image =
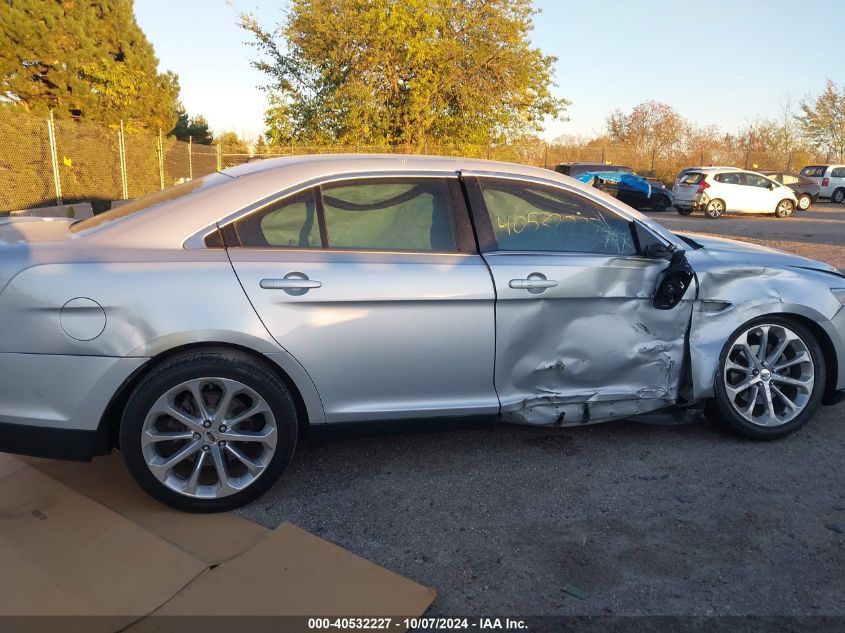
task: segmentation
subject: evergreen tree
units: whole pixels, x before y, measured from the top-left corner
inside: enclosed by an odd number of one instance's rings
[[[33,112],[46,113],[50,108],[58,118],[77,117],[111,125],[122,118],[131,124],[169,130],[175,123],[179,87],[176,75],[169,72],[160,73],[152,46],[135,20],[132,0],[69,1],[63,0],[3,0],[0,5],[0,99],[17,104]]]
[[[179,141],[187,141],[190,137],[194,143],[209,145],[213,143],[214,139],[213,135],[209,128],[207,120],[201,115],[190,117],[184,107],[180,104],[177,109],[178,117],[176,124],[169,134],[176,137]]]

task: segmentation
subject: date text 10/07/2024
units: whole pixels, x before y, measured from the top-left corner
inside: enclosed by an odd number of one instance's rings
[[[399,618],[377,617],[372,618],[356,617],[348,618],[309,618],[307,627],[311,630],[380,630],[391,630],[389,629],[442,631],[455,630],[527,630],[528,628],[524,620],[508,618],[486,617],[474,618]]]

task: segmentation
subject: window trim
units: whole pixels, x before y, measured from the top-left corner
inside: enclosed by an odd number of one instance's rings
[[[561,186],[557,183],[514,175],[510,177],[493,173],[480,173],[482,174],[462,175],[462,180],[465,185],[481,254],[508,253],[534,254],[588,257],[614,257],[626,259],[645,259],[653,261],[642,254],[636,231],[635,219],[627,217],[597,200],[576,190]],[[485,178],[493,180],[509,180],[553,189],[589,202],[599,209],[624,222],[628,225],[636,253],[615,255],[606,253],[595,253],[580,251],[546,250],[515,250],[499,248],[492,225],[480,181]],[[663,237],[654,235],[657,240],[662,241]]]
[[[460,173],[452,170],[410,171],[387,171],[355,172],[319,176],[293,185],[244,207],[223,217],[213,225],[207,226],[187,239],[182,246],[187,249],[206,249],[205,239],[209,234],[219,230],[226,249],[233,248],[246,250],[312,252],[421,254],[428,255],[478,255],[479,251],[473,232],[470,208],[461,190]],[[456,251],[349,249],[333,249],[328,247],[328,238],[321,187],[330,184],[359,180],[390,179],[422,179],[443,180],[447,187],[451,209],[451,217],[456,245]],[[317,249],[242,246],[233,227],[234,223],[250,215],[260,212],[268,206],[303,192],[311,187],[317,190],[317,209],[321,239],[321,248]]]

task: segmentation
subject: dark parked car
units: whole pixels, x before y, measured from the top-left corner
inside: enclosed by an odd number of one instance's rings
[[[651,195],[630,186],[623,182],[614,182],[600,179],[595,186],[632,207],[639,210],[663,211],[673,204],[673,193],[657,181],[639,176],[649,182],[651,186]],[[609,165],[601,163],[562,163],[555,166],[554,170],[559,173],[576,178],[587,172],[620,172],[635,175],[639,175],[629,167],[617,165]]]
[[[798,200],[797,207],[801,210],[806,210],[814,202],[818,200],[820,193],[820,185],[813,179],[797,174],[787,172],[769,171],[765,171],[760,173],[762,173],[782,184],[791,188],[796,194]]]

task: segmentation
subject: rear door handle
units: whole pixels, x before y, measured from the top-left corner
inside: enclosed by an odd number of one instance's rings
[[[524,279],[513,279],[509,281],[509,287],[513,289],[527,290],[533,294],[543,293],[545,289],[555,287],[559,285],[558,281],[548,279],[541,273],[533,273]]]
[[[293,296],[301,296],[308,292],[309,290],[322,287],[322,282],[310,279],[304,273],[296,272],[287,273],[284,278],[267,278],[260,280],[260,286],[262,289],[275,290],[281,290]]]

